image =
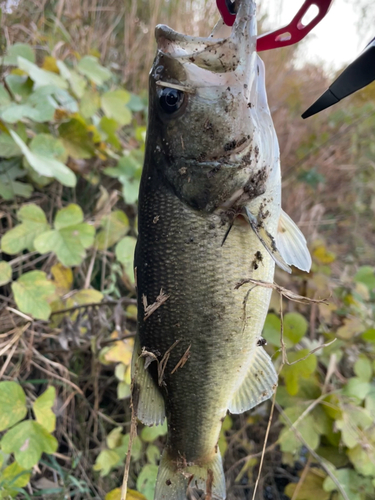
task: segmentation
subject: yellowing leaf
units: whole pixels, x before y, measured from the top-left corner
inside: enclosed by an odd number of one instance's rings
[[[59,69],[57,65],[57,62],[55,58],[51,56],[45,56],[42,67],[44,70],[49,71],[54,73],[59,74]]]
[[[47,299],[55,293],[55,287],[53,283],[46,278],[46,273],[35,270],[24,274],[15,282],[11,285],[15,300],[18,308],[23,312],[31,315],[37,319],[47,320],[51,312],[51,308],[47,301]]]
[[[80,290],[74,294],[71,298],[75,306],[76,305],[84,305],[93,303],[97,303],[101,302],[103,298],[103,294],[100,291],[92,289],[83,289],[85,290]]]
[[[27,411],[25,394],[22,388],[18,383],[11,381],[0,382],[0,432],[12,426],[21,420],[26,416]]]
[[[127,493],[126,500],[147,500],[145,496],[135,490],[127,489]],[[121,500],[121,488],[116,488],[105,495],[105,500]]]
[[[34,204],[24,204],[17,213],[17,216],[21,223],[12,229],[6,232],[1,241],[1,249],[2,251],[11,255],[18,253],[26,249],[33,251],[34,247],[33,243],[36,237],[49,229],[45,214],[41,208]]]
[[[17,60],[17,64],[19,68],[26,72],[38,87],[53,85],[62,89],[67,89],[68,86],[65,80],[58,75],[54,73],[40,68],[35,64],[22,57],[18,56]]]
[[[113,343],[110,347],[108,351],[105,353],[104,358],[107,362],[113,362],[117,363],[120,362],[126,365],[130,364],[133,351],[134,341],[133,339],[125,339]],[[115,332],[111,334],[111,338],[115,338],[119,335],[116,330]]]
[[[1,440],[1,448],[6,453],[14,453],[16,461],[25,469],[29,469],[38,463],[43,452],[49,453],[53,453],[57,450],[58,444],[56,439],[39,423],[32,420],[27,420],[18,424],[6,433]]]
[[[335,261],[336,257],[336,255],[332,252],[328,251],[326,247],[323,245],[321,245],[314,249],[313,255],[320,263],[325,264],[329,264]]]
[[[104,250],[110,247],[121,239],[122,236],[128,232],[129,228],[129,222],[128,218],[124,212],[120,210],[117,210],[112,212],[109,216],[103,218],[100,224],[101,228],[96,237],[96,243],[99,250]]]
[[[72,270],[68,267],[63,266],[60,262],[51,267],[51,272],[54,278],[53,282],[56,287],[56,293],[60,296],[65,294],[71,290],[73,283],[73,274]]]
[[[338,328],[336,333],[339,338],[346,339],[351,339],[357,334],[363,331],[363,327],[361,322],[359,318],[354,317],[352,318],[345,318],[342,326]]]
[[[331,495],[330,493],[323,490],[323,483],[326,476],[323,472],[317,469],[310,469],[308,474],[304,479],[301,486],[296,485],[300,483],[289,483],[285,489],[285,493],[288,497],[292,498],[295,491],[297,487],[299,488],[298,493],[298,500],[311,500],[314,498],[319,498],[319,500],[329,500]]]
[[[1,484],[11,493],[13,490],[13,488],[21,488],[27,485],[29,481],[30,477],[30,471],[24,469],[15,461],[4,469],[0,474]],[[17,494],[17,491],[14,492],[14,498]],[[0,498],[6,498],[4,497],[0,496]],[[1,495],[1,489],[0,494]]]
[[[33,404],[33,410],[37,421],[49,432],[54,432],[56,425],[56,417],[52,410],[54,403],[56,395],[56,391],[54,387],[50,386],[42,395],[37,398]]]
[[[11,280],[12,276],[12,268],[9,264],[9,263],[4,261],[0,261],[0,286],[2,286],[6,284]]]
[[[70,205],[58,211],[54,223],[55,229],[43,233],[35,239],[34,245],[38,252],[43,254],[51,251],[55,253],[61,263],[66,267],[70,267],[79,265],[85,257],[86,254],[85,249],[91,246],[94,240],[95,228],[88,224],[83,222],[83,214],[81,208],[75,204]]]

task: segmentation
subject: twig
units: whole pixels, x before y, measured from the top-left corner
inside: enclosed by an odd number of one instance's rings
[[[29,316],[16,309],[12,308],[14,307],[7,306],[6,309],[7,310],[14,313],[15,314],[30,322],[34,321],[32,320],[34,319]]]
[[[190,357],[190,353],[191,343],[181,358],[171,372],[171,375],[175,373],[177,370],[178,369],[183,367],[189,358]]]
[[[68,379],[66,379],[61,376],[57,375],[57,374],[46,369],[42,367],[36,363],[32,360],[29,362],[38,369],[47,374],[55,378],[64,382],[74,388],[80,395],[84,396],[84,394],[82,390],[75,384]]]
[[[160,292],[155,301],[153,304],[148,305],[146,295],[142,295],[142,299],[144,308],[144,320],[148,319],[161,305],[167,301],[170,296],[165,294],[164,293],[162,289],[160,289]]]
[[[328,304],[327,299],[314,299],[306,297],[296,294],[290,290],[279,285],[275,283],[271,283],[260,280],[253,279],[248,277],[248,279],[244,279],[239,282],[235,285],[235,290],[247,283],[252,283],[256,285],[275,290],[287,298],[292,301],[301,303],[306,304],[313,303],[317,303],[317,304],[321,303]]]
[[[51,312],[51,316],[58,314],[63,314],[67,312],[70,312],[83,308],[95,307],[109,305],[117,305],[117,301],[107,300],[108,301],[95,302],[93,303],[77,305],[69,308],[63,309],[56,311]],[[126,298],[122,298],[121,301],[126,305],[136,305],[137,303],[136,299]]]
[[[84,287],[82,288],[87,289],[88,289],[91,281],[91,278],[95,262],[97,251],[97,245],[95,245],[95,246],[92,257],[89,264],[86,277],[85,278]]]
[[[305,480],[310,469],[311,459],[311,455],[309,455],[308,460],[304,469],[301,475],[299,482],[298,482],[295,490],[291,499],[292,500],[298,500],[298,495],[301,488]]]
[[[263,446],[260,462],[259,469],[253,492],[252,500],[255,500],[255,497],[259,482],[263,464],[265,454],[266,450],[266,446],[268,439],[269,434],[272,420],[273,416],[276,399],[276,391],[275,390],[274,394],[269,418],[264,441]]]
[[[138,403],[139,393],[135,389],[134,383],[135,377],[133,377],[131,383],[131,398],[130,402],[131,414],[131,422],[129,440],[127,453],[124,472],[123,481],[121,491],[121,500],[126,500],[127,494],[127,486],[129,475],[131,455],[132,446],[134,437],[137,435],[137,418],[136,418]]]

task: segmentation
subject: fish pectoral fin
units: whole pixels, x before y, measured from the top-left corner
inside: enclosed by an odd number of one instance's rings
[[[199,489],[208,495],[210,491],[212,500],[224,500],[226,496],[225,480],[221,456],[219,450],[215,452],[212,459],[204,464],[199,465],[192,465],[184,467],[176,467],[176,462],[170,459],[166,450],[164,450],[162,455],[157,478],[154,500],[185,500],[188,498],[202,498]],[[195,491],[197,495],[193,495]]]
[[[306,239],[298,227],[290,217],[282,210],[281,212],[276,239],[276,245],[285,262],[307,272],[310,271],[312,262],[310,253],[307,247]]]
[[[291,269],[288,264],[284,259],[282,255],[277,247],[277,243],[275,238],[262,226],[258,224],[258,219],[250,211],[248,207],[244,207],[245,211],[249,224],[264,247],[275,262],[280,268],[289,273],[291,273]]]
[[[251,360],[248,371],[242,383],[233,396],[233,397],[228,409],[232,414],[239,414],[250,409],[271,397],[275,391],[278,381],[278,377],[271,359],[262,346],[255,346],[251,356]]]
[[[138,333],[135,339],[132,361],[132,369],[133,401],[135,412],[138,419],[144,424],[149,426],[154,425],[159,425],[163,423],[165,418],[165,405],[163,397],[157,385],[145,367],[145,358],[141,357],[141,347]]]

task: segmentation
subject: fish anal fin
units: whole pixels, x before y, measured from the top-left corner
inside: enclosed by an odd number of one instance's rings
[[[214,453],[212,459],[201,465],[192,465],[179,467],[169,458],[167,450],[164,450],[159,467],[155,492],[154,500],[185,500],[188,498],[201,498],[201,491],[208,496],[210,492],[212,500],[224,500],[226,496],[225,480],[221,456],[219,450]],[[198,496],[194,495],[189,495],[189,489],[195,491]]]
[[[278,381],[278,377],[271,359],[262,346],[255,346],[251,356],[251,361],[247,373],[241,385],[234,394],[228,409],[232,414],[239,414],[252,408],[271,397],[275,391]]]
[[[298,227],[288,215],[282,210],[280,216],[276,238],[276,245],[285,262],[290,265],[292,265],[304,271],[309,272],[311,267],[311,256],[307,246],[306,239]]]
[[[145,358],[140,356],[141,352],[141,348],[138,335],[136,335],[132,361],[133,403],[137,418],[144,424],[149,426],[154,425],[159,425],[163,423],[165,418],[165,405],[163,397],[157,385],[145,367]]]

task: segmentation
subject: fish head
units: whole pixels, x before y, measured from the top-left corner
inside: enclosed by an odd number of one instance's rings
[[[178,33],[165,25],[156,26],[157,53],[150,75],[150,85],[148,151],[155,166],[180,198],[195,209],[210,212],[222,206],[234,205],[243,196],[244,190],[248,193],[245,197],[250,198],[264,193],[274,154],[275,135],[266,97],[263,64],[256,52],[256,26],[255,3],[251,0],[241,0],[235,22],[227,37],[224,28],[216,29],[208,38],[194,37]]]

